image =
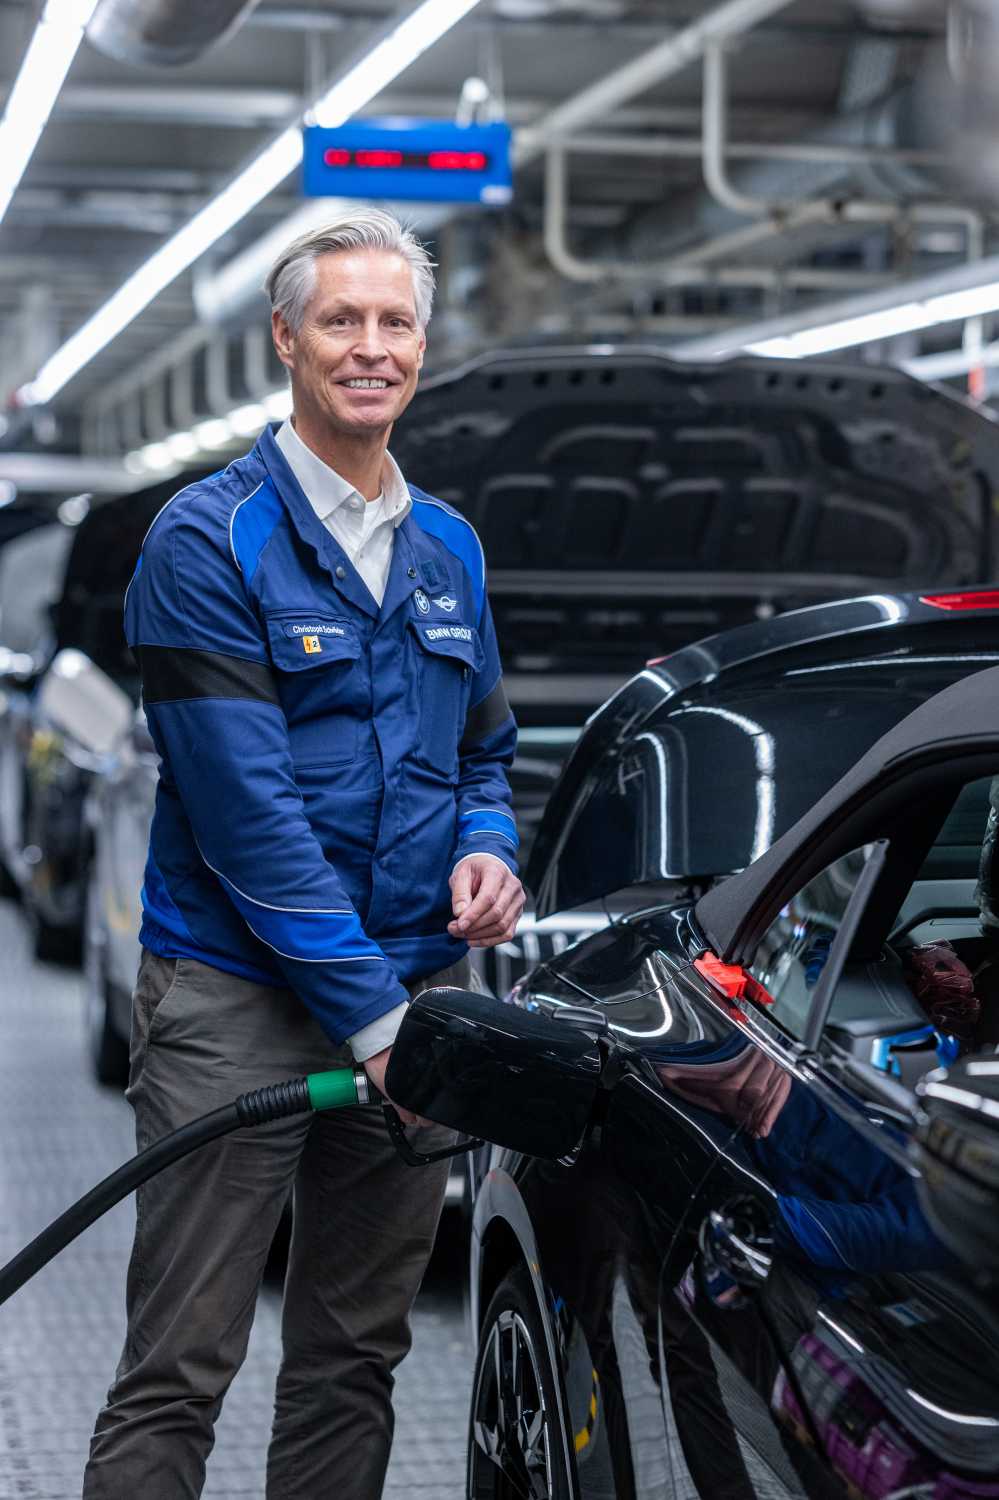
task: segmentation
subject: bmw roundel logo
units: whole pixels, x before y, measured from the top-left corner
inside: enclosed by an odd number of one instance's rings
[[[429,614],[431,606],[429,598],[423,590],[418,588],[414,594],[414,599],[417,609],[421,615],[425,615]]]

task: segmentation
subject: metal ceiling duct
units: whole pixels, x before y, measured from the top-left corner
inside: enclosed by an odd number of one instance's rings
[[[191,62],[232,33],[256,5],[259,0],[100,0],[87,30],[88,41],[105,54],[123,63],[169,67]]]

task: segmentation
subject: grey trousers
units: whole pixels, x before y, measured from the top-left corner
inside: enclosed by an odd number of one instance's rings
[[[224,1137],[170,1167],[138,1190],[135,1236],[126,1284],[127,1334],[116,1377],[96,1424],[83,1486],[84,1500],[187,1500],[200,1496],[223,1397],[244,1358],[267,1253],[290,1189],[294,1191],[294,1222],[283,1304],[283,1349],[267,1468],[267,1500],[379,1500],[393,1434],[392,1371],[410,1348],[409,1314],[430,1254],[443,1201],[448,1163],[417,1169],[404,1165],[389,1141],[380,1107],[371,1105],[281,1121]],[[192,960],[167,960],[145,952],[134,996],[129,1088],[139,1151],[181,1125],[260,1085],[351,1063],[349,1050],[332,1045],[301,1001],[289,991],[254,984]],[[434,982],[469,984],[469,959],[413,987],[414,994]],[[419,1150],[450,1144],[452,1133],[435,1127],[413,1134]]]

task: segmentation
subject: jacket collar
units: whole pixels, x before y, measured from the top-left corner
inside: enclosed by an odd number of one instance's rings
[[[374,619],[379,617],[378,605],[345,553],[320,520],[275,440],[275,429],[268,426],[262,432],[255,447],[301,539],[314,550],[320,563],[328,573],[336,591],[356,608]],[[396,531],[396,553],[404,523]],[[395,570],[395,554],[390,579]],[[343,576],[338,576],[337,569],[342,570]]]

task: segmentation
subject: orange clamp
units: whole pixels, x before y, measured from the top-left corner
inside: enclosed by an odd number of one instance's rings
[[[767,990],[741,966],[727,963],[709,952],[694,960],[693,965],[712,987],[731,1000],[747,999],[761,1005],[772,1005],[774,1000]]]

